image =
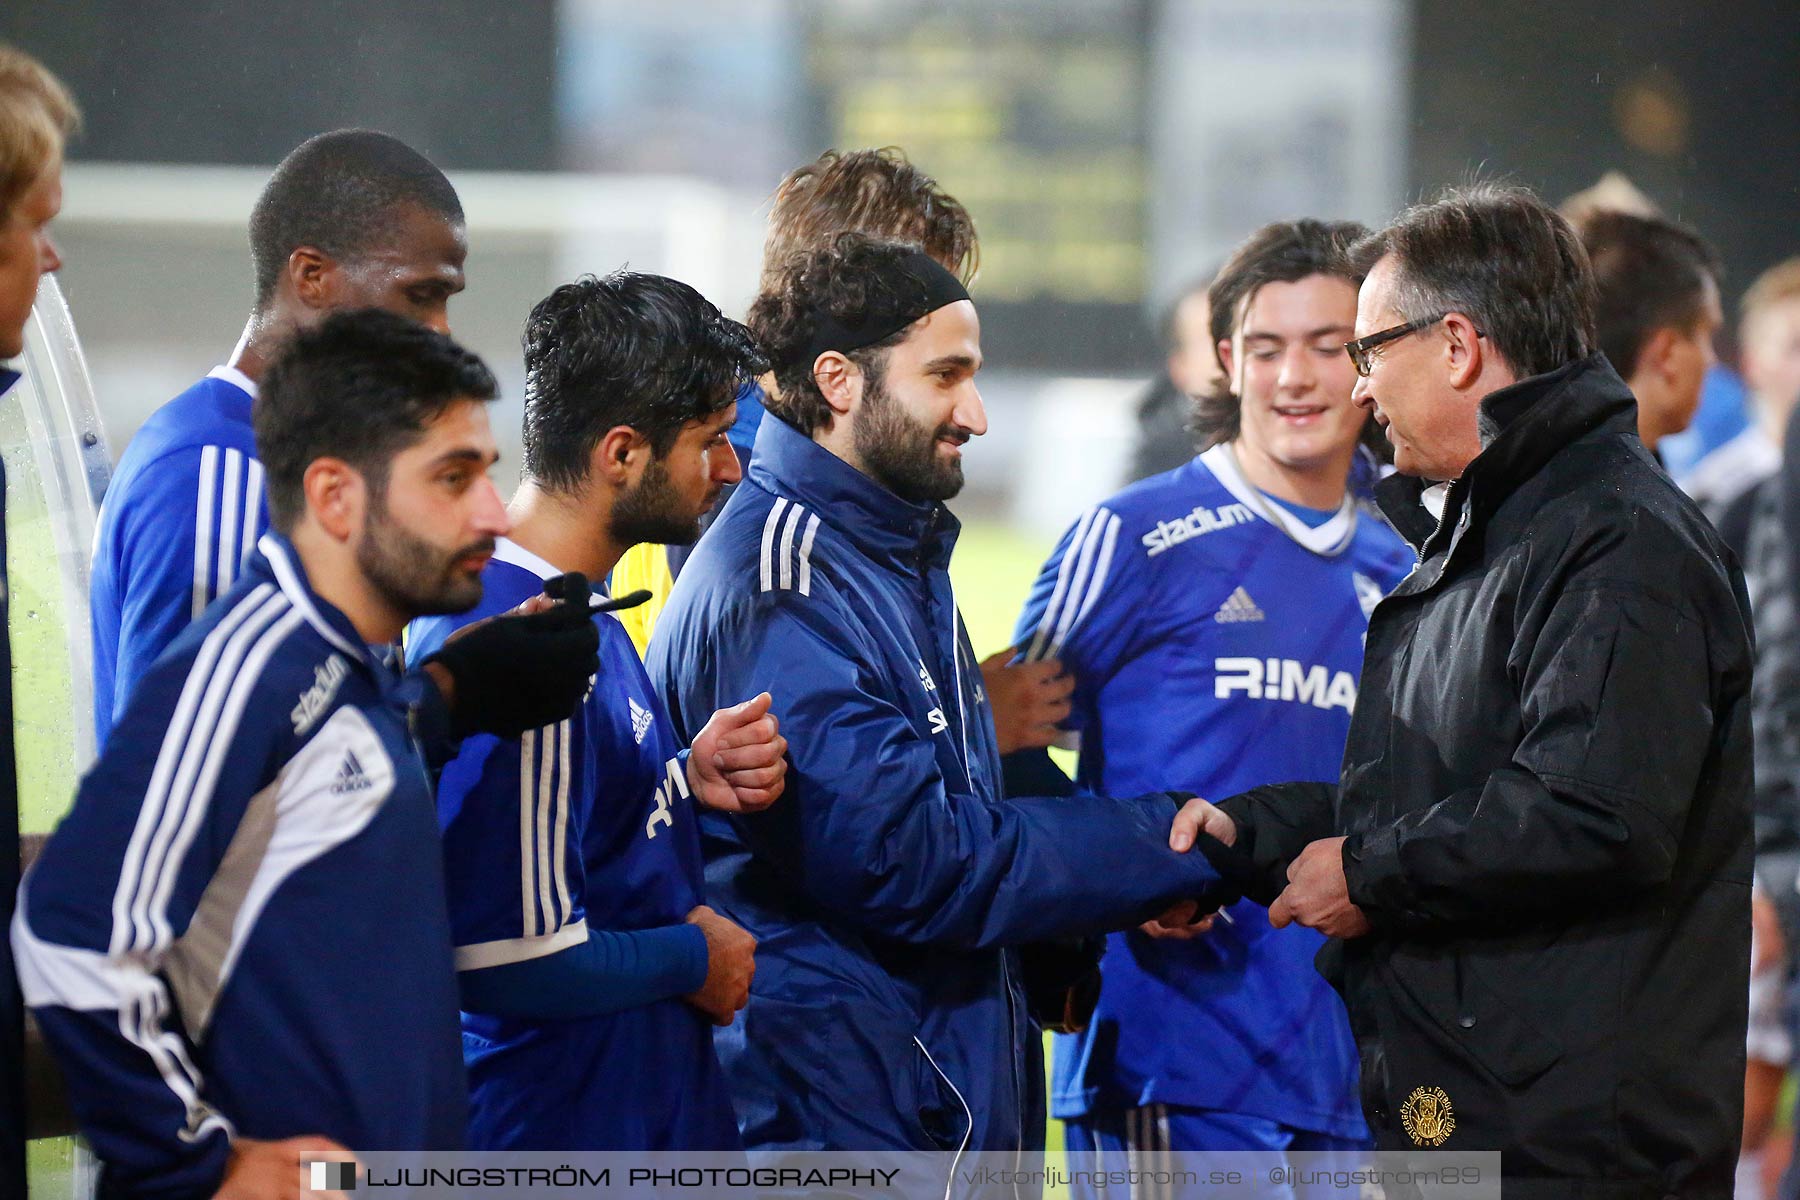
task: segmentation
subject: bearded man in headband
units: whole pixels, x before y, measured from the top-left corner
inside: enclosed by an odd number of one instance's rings
[[[962,487],[961,446],[988,426],[974,378],[982,364],[977,313],[961,282],[924,252],[847,233],[827,247],[795,255],[768,277],[748,321],[778,378],[746,477],[683,569],[651,643],[647,664],[683,739],[729,694],[769,692],[789,743],[788,800],[763,813],[702,816],[710,903],[759,939],[759,964],[747,1008],[714,1036],[748,1149],[1021,1149],[1040,1136],[1044,1119],[1026,1048],[1032,1032],[1013,948],[1026,942],[1128,927],[1189,896],[1214,905],[1231,896],[1208,857],[1225,849],[1208,838],[1187,854],[1166,844],[1178,803],[1166,792],[1132,798],[1003,798],[994,727],[946,572],[959,525],[943,504]]]

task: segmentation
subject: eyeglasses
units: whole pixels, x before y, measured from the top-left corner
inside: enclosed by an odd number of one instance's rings
[[[1374,361],[1373,351],[1381,346],[1433,325],[1444,319],[1450,313],[1441,312],[1433,316],[1412,321],[1386,329],[1346,343],[1344,347],[1359,376],[1366,377],[1370,375]],[[1474,332],[1477,339],[1487,336],[1478,329]]]

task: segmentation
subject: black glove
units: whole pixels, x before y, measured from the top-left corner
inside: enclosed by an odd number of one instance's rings
[[[583,700],[598,669],[598,632],[590,613],[643,602],[637,594],[593,609],[586,579],[575,572],[546,581],[545,594],[561,602],[542,612],[520,616],[503,616],[468,626],[420,665],[439,663],[455,680],[450,732],[458,739],[479,731],[509,738],[567,718]]]
[[[1086,1029],[1098,1002],[1101,985],[1100,959],[1106,945],[1103,936],[1027,943],[1016,949],[1030,1014],[1040,1027],[1050,1032],[1075,1033]]]

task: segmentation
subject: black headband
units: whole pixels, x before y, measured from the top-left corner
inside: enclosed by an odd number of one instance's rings
[[[826,310],[815,309],[816,330],[803,352],[802,362],[810,366],[823,353],[830,351],[845,353],[877,343],[927,315],[955,302],[971,299],[961,280],[923,251],[912,251],[881,273],[891,285],[889,294],[854,323],[840,322]]]

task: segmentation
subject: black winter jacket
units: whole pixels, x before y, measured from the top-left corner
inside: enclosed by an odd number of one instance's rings
[[[1741,1126],[1751,870],[1750,632],[1743,582],[1734,557],[1638,441],[1633,396],[1601,355],[1496,391],[1481,405],[1483,451],[1450,489],[1441,522],[1419,506],[1420,480],[1384,480],[1383,509],[1420,551],[1421,563],[1372,614],[1362,680],[1339,785],[1276,785],[1224,801],[1257,868],[1259,899],[1273,901],[1289,863],[1311,839],[1342,834],[1349,895],[1375,926],[1371,936],[1327,943],[1319,967],[1342,991],[1362,1053],[1364,1106],[1380,1147],[1501,1150],[1508,1197],[1729,1197]]]

